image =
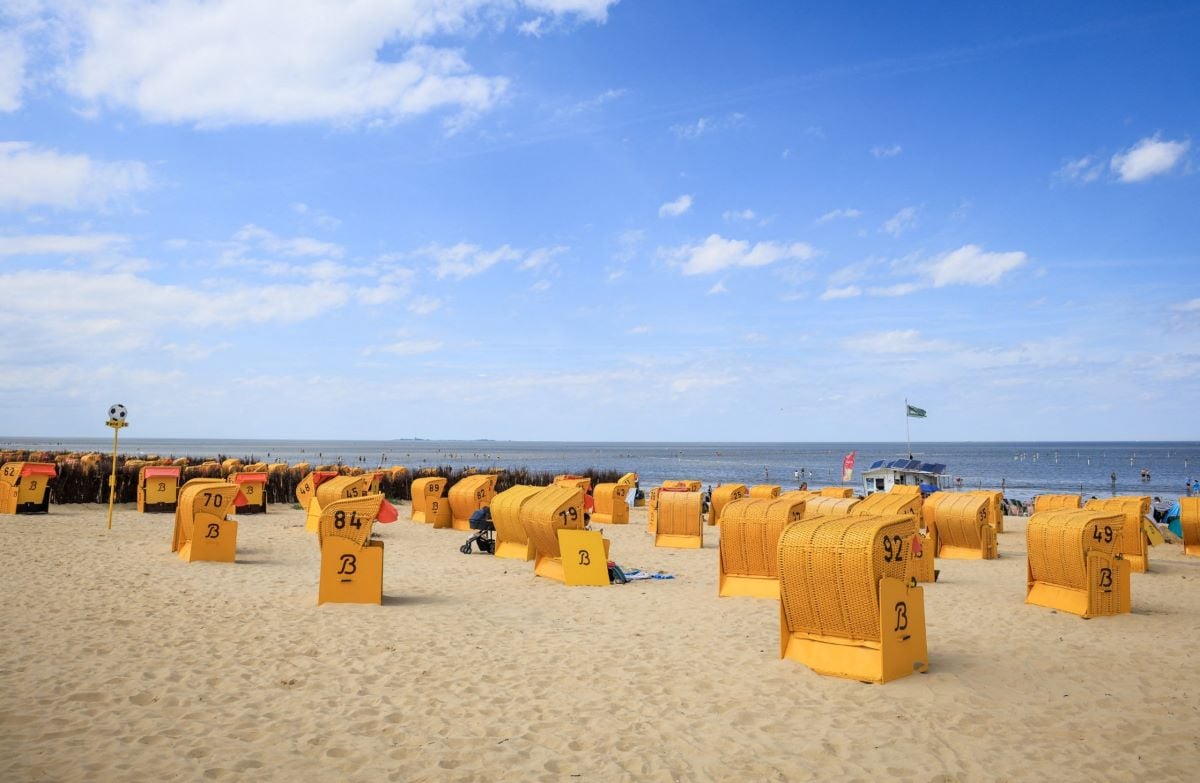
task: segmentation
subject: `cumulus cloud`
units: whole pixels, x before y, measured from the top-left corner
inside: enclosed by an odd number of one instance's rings
[[[901,145],[896,144],[890,145],[879,145],[872,147],[871,154],[878,159],[888,158],[897,156],[903,152]]]
[[[131,1],[70,5],[62,12],[73,55],[58,68],[67,90],[95,107],[113,106],[131,109],[150,121],[208,126],[310,122],[390,122],[442,109],[454,113],[450,130],[499,103],[508,90],[508,78],[476,73],[461,49],[441,45],[453,36],[466,38],[488,23],[502,24],[522,8],[509,0],[480,0],[338,3],[327,0],[294,0],[283,7],[273,0],[179,0],[169,3]],[[613,0],[524,0],[523,8],[553,19],[568,17],[584,22],[604,23]],[[538,33],[542,23],[534,21],[527,31]]]
[[[292,257],[324,257],[341,258],[345,252],[339,245],[307,237],[289,238],[282,238],[267,230],[252,224],[248,224],[234,234],[234,238],[236,242],[252,245],[268,253]]]
[[[816,222],[820,224],[839,219],[852,219],[860,217],[863,213],[860,210],[852,208],[838,208],[830,211],[820,216]]]
[[[1113,172],[1122,183],[1139,182],[1170,172],[1183,158],[1190,146],[1190,140],[1175,141],[1161,140],[1159,135],[1142,139],[1128,149],[1113,156],[1110,163]]]
[[[660,206],[658,213],[660,217],[677,217],[682,215],[689,211],[693,203],[693,196],[685,194],[672,201],[667,202]]]
[[[56,234],[0,236],[0,256],[75,255],[93,255],[113,249],[126,243],[126,237],[110,234],[60,235]]]
[[[20,108],[24,85],[26,56],[23,40],[14,33],[0,32],[0,112],[13,112]]]
[[[713,274],[732,267],[760,267],[787,260],[803,261],[813,258],[816,254],[814,249],[805,243],[783,243],[770,241],[760,242],[751,245],[748,241],[728,239],[713,233],[701,243],[684,245],[677,248],[660,250],[660,255],[679,265],[684,275]]]
[[[1025,264],[1028,258],[1026,253],[1018,251],[1010,252],[986,252],[976,245],[965,245],[958,249],[941,255],[921,265],[921,270],[928,276],[930,284],[937,288],[949,285],[970,285],[975,286],[994,285],[1007,273]]]
[[[898,237],[907,230],[911,228],[915,225],[918,208],[910,206],[900,210],[883,224],[882,230],[894,237]]]
[[[104,162],[91,160],[87,155],[62,153],[53,149],[41,148],[27,142],[9,141],[0,143],[0,209],[25,209],[33,207],[49,207],[65,209],[100,208],[151,186],[151,180],[145,164],[135,161]]]
[[[569,250],[566,246],[543,247],[527,251],[505,244],[495,249],[487,249],[475,244],[462,242],[448,247],[432,244],[418,250],[411,255],[433,261],[435,275],[440,279],[449,278],[459,280],[478,275],[502,262],[518,262],[520,269],[532,269],[542,266],[555,257]]]

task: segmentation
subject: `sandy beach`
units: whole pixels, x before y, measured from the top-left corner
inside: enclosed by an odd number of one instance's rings
[[[1132,575],[1133,614],[1089,620],[1025,604],[1025,519],[1007,518],[998,561],[939,561],[941,581],[925,587],[930,670],[883,686],[824,677],[778,656],[778,603],[747,598],[717,598],[717,533],[708,527],[702,550],[655,549],[639,508],[628,526],[604,526],[620,565],[670,573],[676,578],[604,588],[570,588],[533,576],[531,564],[457,551],[468,534],[413,524],[404,503],[398,523],[375,526],[386,544],[383,606],[316,605],[318,550],[300,511],[276,504],[267,515],[240,516],[238,563],[184,563],[170,552],[172,517],[119,506],[109,532],[103,506],[53,506],[49,515],[0,517],[0,778],[6,781],[207,780],[545,780],[1000,780],[1127,781],[1191,779],[1200,763],[1200,670],[1195,666],[1200,627],[1200,559],[1184,557],[1178,544],[1153,548],[1150,573]]]

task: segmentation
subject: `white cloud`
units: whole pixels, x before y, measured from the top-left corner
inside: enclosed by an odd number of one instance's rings
[[[820,297],[821,300],[831,300],[856,297],[861,295],[862,291],[860,287],[855,285],[843,286],[845,287],[831,288],[827,289]]]
[[[945,340],[924,338],[918,330],[893,330],[864,334],[844,339],[841,344],[843,349],[854,354],[916,354],[934,350],[950,350],[953,346]]]
[[[1105,167],[1104,161],[1092,156],[1085,156],[1076,160],[1066,162],[1055,174],[1056,179],[1087,184],[1096,180],[1103,174]]]
[[[714,284],[708,291],[708,295],[714,295],[726,293],[728,290],[725,285],[725,281],[721,280]]]
[[[20,108],[25,76],[26,53],[22,39],[14,33],[0,33],[0,112],[13,112]]]
[[[626,335],[639,335],[651,333],[651,328],[646,325],[637,325],[639,326],[632,327],[626,331]]]
[[[1196,298],[1189,301],[1177,305],[1172,309],[1182,312],[1200,312],[1200,298]]]
[[[553,14],[558,16],[569,15],[574,15],[586,20],[601,23],[606,21],[609,7],[617,4],[620,0],[523,0],[523,5],[534,11]]]
[[[730,210],[723,212],[722,218],[729,221],[750,221],[755,219],[756,215],[753,210],[747,208],[742,210]]]
[[[418,296],[411,300],[408,305],[408,310],[417,315],[428,315],[434,313],[442,307],[443,303],[441,299],[429,296]]]
[[[0,256],[63,255],[90,255],[103,252],[126,243],[126,237],[110,234],[90,234],[86,235],[32,235],[0,236]]]
[[[898,237],[907,230],[911,228],[915,225],[918,208],[909,206],[900,210],[893,216],[883,223],[882,230],[894,237]]]
[[[519,266],[520,270],[536,269],[545,265],[554,258],[566,252],[570,249],[565,246],[552,246],[554,247],[538,248],[529,253]]]
[[[878,159],[888,158],[898,156],[903,150],[900,144],[893,144],[891,145],[879,145],[872,147],[871,154]]]
[[[333,243],[306,237],[284,239],[267,230],[249,223],[234,234],[234,240],[241,243],[252,244],[269,253],[292,257],[340,258],[344,255],[344,249]]]
[[[445,3],[426,0],[405,3],[365,2],[349,6],[317,0],[292,0],[285,9],[272,0],[181,0],[167,4],[107,3],[84,7],[72,24],[78,56],[63,68],[68,89],[91,104],[132,108],[151,121],[215,126],[242,123],[266,124],[315,121],[396,120],[444,108],[470,115],[490,109],[507,91],[508,79],[475,74],[460,50],[423,45],[422,41],[438,36],[469,33],[480,16],[516,10],[509,3],[474,0]],[[596,11],[587,4],[575,12],[595,19]]]
[[[923,289],[925,285],[921,283],[906,282],[888,286],[874,287],[868,289],[868,293],[873,296],[890,297],[904,296]]]
[[[852,208],[840,208],[829,211],[818,218],[816,222],[819,224],[828,222],[838,219],[851,219],[860,217],[863,213],[860,210]]]
[[[957,284],[979,286],[996,284],[1006,273],[1023,265],[1027,260],[1027,254],[1019,251],[996,253],[983,251],[978,245],[965,245],[959,249],[943,254],[920,266],[921,270],[928,275],[931,283],[935,287]]]
[[[530,288],[530,290],[536,293],[540,293],[550,289],[552,284],[547,280],[542,280],[535,282]]]
[[[1176,141],[1163,141],[1157,136],[1144,138],[1128,149],[1113,156],[1111,160],[1111,168],[1121,182],[1139,182],[1170,172],[1183,158],[1190,146],[1190,140]]]
[[[660,217],[677,217],[682,215],[689,211],[693,203],[693,196],[685,194],[672,201],[667,202],[660,206],[658,213]]]
[[[449,247],[432,244],[416,251],[411,255],[431,259],[434,263],[434,273],[440,279],[450,278],[460,280],[483,273],[497,264],[505,262],[519,262],[519,269],[533,269],[544,265],[555,257],[569,250],[566,246],[544,247],[526,251],[505,245],[489,250],[474,244],[461,242]]]
[[[717,118],[709,117],[702,117],[692,122],[674,125],[670,127],[671,132],[680,138],[689,139],[694,139],[715,131],[736,127],[742,124],[746,118],[745,114],[733,113],[724,117]]]
[[[732,267],[759,267],[785,260],[807,260],[817,255],[812,247],[804,243],[759,242],[751,246],[749,241],[726,239],[717,234],[712,234],[699,244],[685,245],[678,248],[660,250],[660,254],[681,266],[684,275],[712,274]]]
[[[543,34],[542,27],[546,20],[545,17],[537,17],[518,24],[518,30],[521,34],[536,38],[540,38]]]
[[[42,206],[70,209],[99,208],[152,185],[145,164],[135,161],[107,162],[94,161],[86,155],[64,154],[52,149],[38,148],[29,142],[0,142],[0,208],[19,209]]]

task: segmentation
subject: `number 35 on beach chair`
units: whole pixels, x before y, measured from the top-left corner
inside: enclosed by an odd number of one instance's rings
[[[180,491],[176,509],[172,545],[172,550],[187,562],[202,561],[235,562],[236,556],[237,522],[225,516],[234,510],[239,486],[219,479],[193,479],[185,484]]]
[[[382,595],[384,545],[382,541],[371,539],[372,526],[385,506],[394,513],[381,494],[333,500],[322,509],[318,527],[318,536],[320,551],[320,567],[318,605],[328,602],[382,604]]]
[[[20,462],[9,462],[0,467],[0,514],[48,513],[48,483],[57,476],[56,466],[52,463]]]
[[[915,586],[911,546],[916,533],[916,522],[909,516],[842,516],[810,518],[786,527],[778,544],[781,605],[781,657],[801,662],[821,674],[879,683],[897,679],[928,668],[923,589]]]

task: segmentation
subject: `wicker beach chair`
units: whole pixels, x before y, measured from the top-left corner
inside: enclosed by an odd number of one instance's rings
[[[722,510],[728,503],[748,496],[748,490],[745,484],[724,484],[712,489],[707,520],[708,525],[719,525]]]
[[[451,518],[449,501],[442,497],[447,484],[446,478],[437,476],[415,478],[411,486],[412,508],[411,518],[413,522],[431,524],[436,528],[449,527]]]
[[[662,488],[667,489],[693,491],[701,491],[703,483],[699,480],[689,479],[687,480],[668,480],[663,482]]]
[[[1117,549],[1128,562],[1133,572],[1143,573],[1149,570],[1149,551],[1150,541],[1144,526],[1151,524],[1147,518],[1151,510],[1151,496],[1120,496],[1112,498],[1087,500],[1084,509],[1121,514],[1124,519],[1121,538]]]
[[[639,477],[636,472],[630,472],[621,476],[616,483],[622,485],[630,487],[634,487],[638,484]]]
[[[308,511],[311,501],[316,498],[316,490],[322,483],[339,475],[336,471],[309,471],[298,484],[295,492],[297,500],[303,510]]]
[[[649,491],[646,505],[647,511],[647,530],[652,534],[656,533],[658,514],[658,498],[662,491],[662,487],[655,487]]]
[[[450,489],[448,495],[451,512],[451,527],[457,530],[470,531],[470,517],[477,510],[489,505],[495,493],[495,486],[498,476],[494,474],[473,474],[463,478]]]
[[[1074,613],[1085,618],[1130,612],[1130,563],[1119,555],[1122,529],[1127,522],[1120,512],[1093,510],[1059,510],[1034,513],[1027,525],[1027,603]]]
[[[718,590],[719,597],[745,596],[779,599],[778,542],[783,531],[788,525],[803,520],[805,501],[800,499],[787,499],[747,498],[730,501],[724,508],[720,524]]]
[[[268,474],[265,470],[252,472],[244,471],[230,474],[229,481],[238,484],[240,492],[237,501],[237,509],[239,514],[247,514],[266,513],[267,507],[266,486],[268,479]]]
[[[590,477],[566,474],[555,475],[552,484],[556,486],[581,489],[585,494],[592,490],[592,481]]]
[[[657,515],[655,533],[655,546],[674,548],[703,548],[703,518],[702,514],[703,500],[701,492],[682,489],[671,489],[664,487],[657,497]]]
[[[546,488],[542,487],[523,485],[516,485],[495,495],[490,505],[491,515],[495,533],[496,543],[494,555],[501,558],[524,560],[534,560],[535,551],[521,522],[520,516],[522,507],[532,498]]]
[[[591,516],[594,524],[629,524],[629,507],[626,499],[633,486],[614,483],[602,483],[596,485],[593,495],[595,506]]]
[[[174,512],[177,505],[181,468],[173,466],[145,466],[140,469],[137,484],[137,508],[140,513],[155,512]]]
[[[908,493],[876,492],[867,496],[855,504],[848,513],[856,515],[866,515],[885,516],[908,515],[919,521],[921,515],[923,500],[919,492],[915,494]]]
[[[1200,556],[1200,498],[1196,497],[1179,497],[1180,515],[1179,519],[1185,555]]]
[[[837,498],[821,494],[811,495],[806,501],[805,516],[812,517],[830,515],[849,515],[861,500],[854,497]]]
[[[996,559],[998,555],[995,528],[988,522],[994,508],[992,499],[988,493],[935,492],[924,500],[922,514],[926,529],[930,532],[930,541],[935,557],[953,559]]]
[[[309,504],[306,519],[306,531],[314,533],[318,533],[320,520],[325,507],[337,500],[348,498],[362,497],[368,494],[369,477],[364,475],[336,475],[322,482],[317,486],[315,496]]]
[[[825,487],[819,490],[819,494],[824,497],[835,498],[850,498],[854,496],[853,488],[849,487],[834,487]]]
[[[1081,495],[1061,494],[1043,494],[1034,497],[1032,513],[1039,513],[1047,511],[1064,510],[1077,510],[1082,508],[1082,499]]]
[[[238,488],[236,484],[219,479],[193,479],[184,484],[179,493],[175,514],[172,544],[172,551],[187,562],[202,561],[235,562],[238,523],[227,515],[234,512]]]
[[[806,519],[786,527],[779,542],[779,571],[781,602],[781,657],[796,660],[823,674],[880,683],[928,670],[923,591],[913,583],[911,545],[917,526],[911,517],[841,516]]]
[[[48,491],[50,484],[57,476],[57,466],[53,463],[29,462],[9,462],[0,467],[0,514],[48,513],[49,503]]]
[[[373,525],[384,503],[383,494],[368,494],[332,500],[323,507],[318,522],[318,541],[321,556],[319,578],[318,605],[328,602],[382,604],[384,542],[370,539]]]
[[[519,514],[521,523],[535,552],[534,574],[572,585],[608,585],[607,568],[608,543],[598,531],[584,531],[583,506],[583,491],[576,487],[551,486],[543,489],[521,505]],[[603,567],[603,579],[599,578],[599,567]]]

